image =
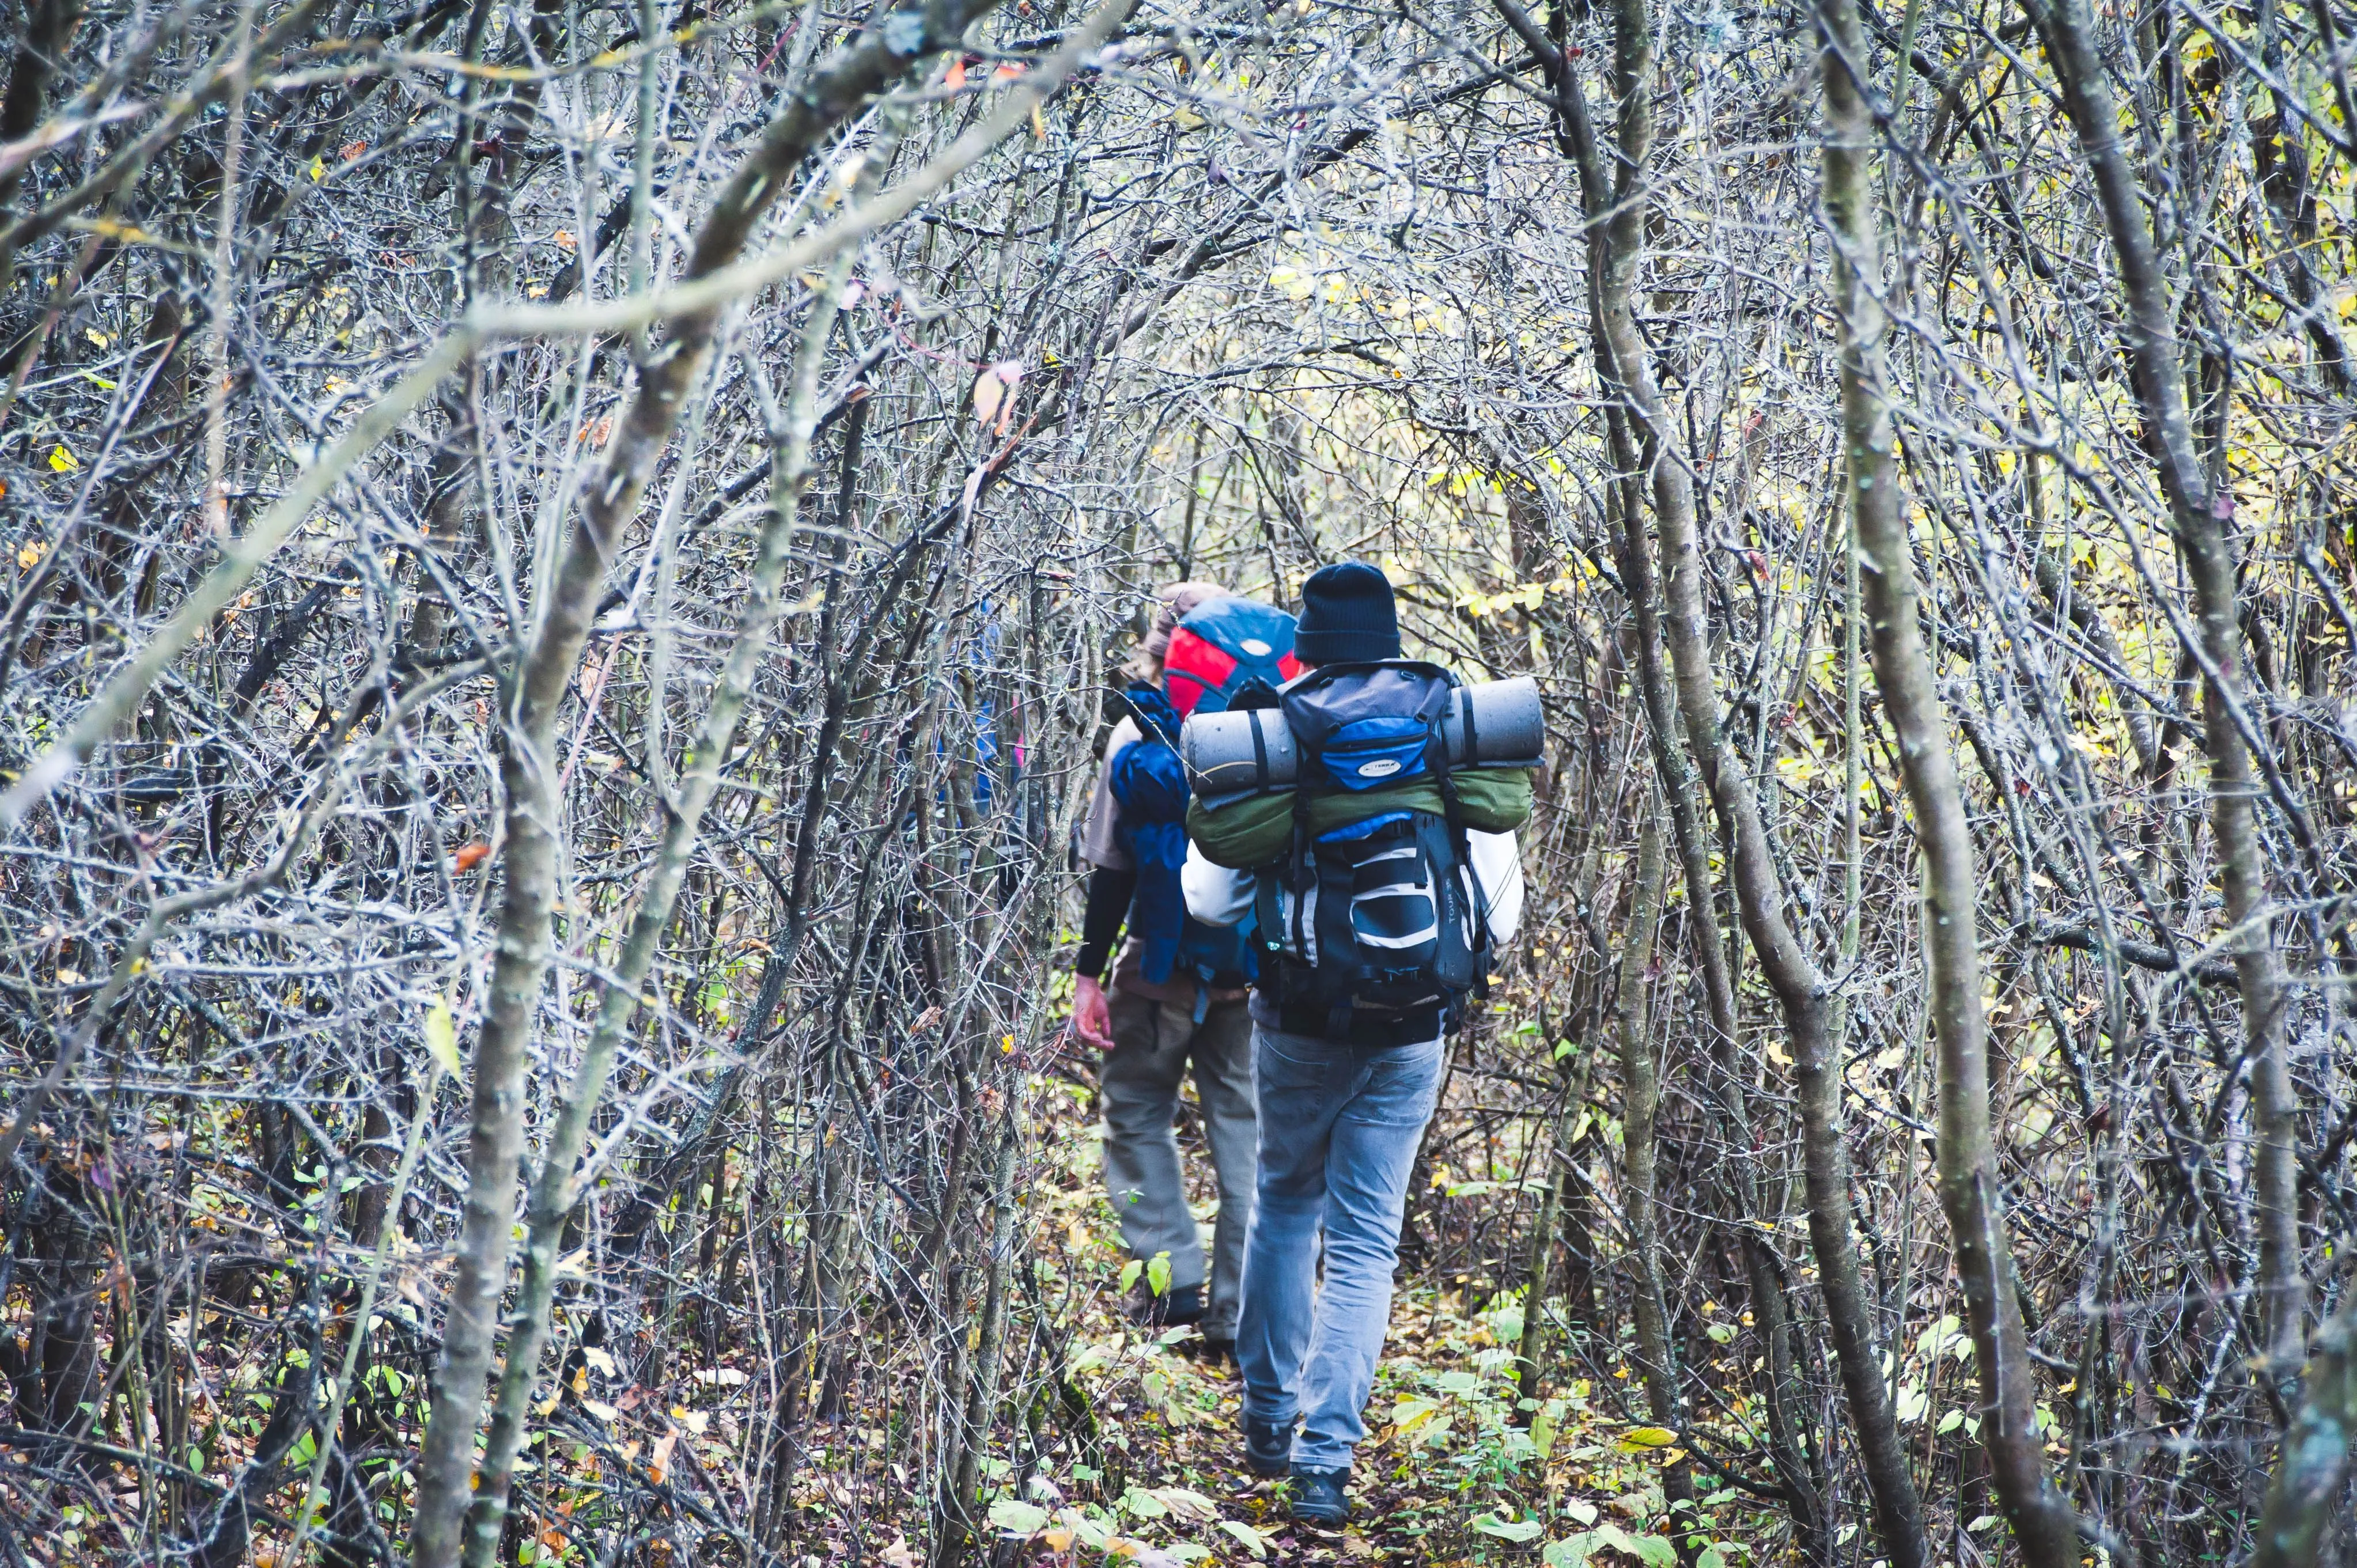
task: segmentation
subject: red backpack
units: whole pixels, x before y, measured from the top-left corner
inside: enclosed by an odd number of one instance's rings
[[[1293,615],[1255,601],[1228,596],[1205,602],[1188,614],[1174,629],[1165,660],[1165,691],[1180,716],[1225,711],[1240,689],[1255,679],[1275,689],[1298,674],[1302,667],[1293,654],[1296,623]]]

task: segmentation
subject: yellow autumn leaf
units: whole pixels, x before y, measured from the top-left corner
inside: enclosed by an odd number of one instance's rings
[[[308,168],[309,177],[317,183],[324,179],[328,168],[322,158],[315,156]]]
[[[59,443],[49,456],[48,462],[53,470],[61,473],[76,472],[81,466],[78,457],[63,444]]]
[[[424,1039],[430,1057],[440,1070],[455,1078],[462,1075],[462,1066],[457,1045],[454,1019],[447,999],[436,996],[424,1021]]]
[[[1676,1442],[1676,1434],[1669,1429],[1656,1426],[1640,1426],[1630,1430],[1620,1438],[1615,1446],[1621,1452],[1633,1453],[1667,1447]]]

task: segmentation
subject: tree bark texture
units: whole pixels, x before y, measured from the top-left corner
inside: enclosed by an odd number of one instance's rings
[[[1872,661],[1886,713],[1898,737],[1902,776],[1915,815],[1923,880],[1922,940],[1932,983],[1931,1020],[1938,1040],[1938,1184],[1967,1309],[1982,1391],[1981,1433],[2001,1508],[2031,1568],[2074,1568],[2079,1559],[2075,1514],[2045,1473],[2033,1374],[2000,1200],[2001,1179],[1990,1127],[1985,1020],[1976,923],[1975,860],[1963,794],[1918,618],[1919,596],[1895,457],[1896,441],[1888,381],[1874,174],[1876,127],[1862,73],[1867,53],[1854,0],[1815,0],[1827,120],[1823,154],[1824,197],[1832,236],[1847,486]]]
[[[2328,1527],[2345,1503],[2352,1441],[2357,1439],[2357,1296],[2352,1296],[2316,1335],[2304,1402],[2286,1434],[2250,1568],[2317,1568]]]
[[[1640,836],[1629,924],[1622,947],[1614,1012],[1623,1089],[1622,1146],[1623,1222],[1628,1239],[1638,1355],[1650,1412],[1657,1423],[1674,1432],[1684,1428],[1677,1362],[1669,1330],[1667,1304],[1661,1273],[1657,1213],[1656,1121],[1660,1099],[1659,1077],[1654,1061],[1648,996],[1664,879],[1664,859],[1660,827],[1648,801]],[[1682,1464],[1669,1470],[1664,1479],[1673,1499],[1691,1493],[1691,1479]]]

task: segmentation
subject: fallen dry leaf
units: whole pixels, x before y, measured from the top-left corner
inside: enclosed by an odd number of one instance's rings
[[[666,1478],[673,1453],[682,1434],[682,1429],[674,1427],[655,1440],[649,1457],[648,1473],[651,1481],[657,1485],[662,1484]]]
[[[1015,393],[1025,372],[1025,367],[1020,360],[1003,360],[985,367],[977,378],[973,390],[973,402],[978,423],[1001,435],[1007,432],[1014,408]]]

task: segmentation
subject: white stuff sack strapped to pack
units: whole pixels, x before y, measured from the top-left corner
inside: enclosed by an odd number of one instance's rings
[[[1192,714],[1181,731],[1181,757],[1196,793],[1207,800],[1288,789],[1296,784],[1300,755],[1280,708]],[[1543,709],[1535,680],[1527,676],[1458,687],[1440,721],[1451,768],[1530,768],[1541,765],[1545,736]]]

